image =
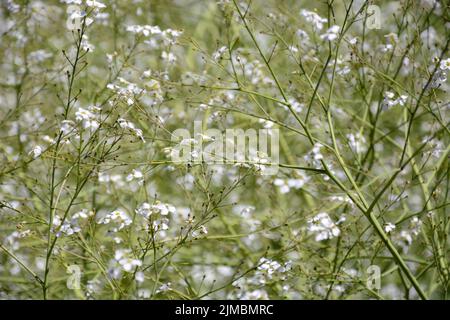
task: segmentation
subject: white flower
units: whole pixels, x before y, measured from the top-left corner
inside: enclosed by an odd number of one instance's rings
[[[447,59],[443,60],[442,60],[440,64],[440,69],[445,71],[450,70],[450,58]]]
[[[192,231],[192,237],[194,237],[194,238],[199,236],[200,235],[206,235],[208,233],[207,228],[203,225],[201,225],[198,230],[196,230]]]
[[[309,179],[308,177],[304,176],[300,177],[302,178],[290,179],[285,180],[278,178],[276,178],[273,183],[279,188],[280,193],[284,194],[290,192],[291,188],[298,189],[296,190],[301,189],[304,185]]]
[[[95,46],[90,43],[89,40],[88,36],[85,33],[82,37],[81,46],[84,51],[94,52]]]
[[[160,218],[160,219],[153,221],[153,229],[155,232],[158,231],[164,231],[169,229],[169,219],[165,218]]]
[[[138,25],[130,25],[132,26],[127,26],[127,31],[137,34],[141,34],[145,36],[149,36],[151,34],[153,35],[162,33],[161,29],[157,26],[152,26],[146,25],[142,26]]]
[[[266,279],[271,279],[275,276],[277,276],[284,280],[283,274],[292,269],[290,260],[283,265],[277,261],[268,259],[263,257],[259,260],[258,265],[259,265],[257,269],[258,271],[256,276],[260,278],[256,281],[263,285],[266,281]]]
[[[144,282],[145,281],[145,277],[143,272],[142,271],[138,271],[140,272],[137,272],[135,276],[135,280],[140,283]]]
[[[146,299],[150,298],[151,294],[151,291],[147,289],[139,289],[138,292],[138,296],[139,298]]]
[[[361,153],[365,151],[366,149],[366,145],[365,147],[366,141],[366,140],[363,135],[359,132],[356,134],[347,134],[346,136],[351,149],[356,153]]]
[[[280,193],[285,194],[283,193],[288,193],[290,190],[289,186],[287,184],[283,179],[278,178],[274,180],[273,184],[279,187],[279,189]]]
[[[410,230],[412,234],[416,236],[419,235],[422,224],[422,221],[417,217],[413,217],[410,222],[409,227]]]
[[[274,126],[274,122],[273,122],[269,120],[263,119],[259,119],[259,123],[263,124],[263,127],[267,129],[269,129],[273,127]]]
[[[75,10],[77,11],[72,12],[69,18],[69,19],[73,20],[77,19],[81,19],[85,17],[86,16],[86,12],[85,11],[81,11]]]
[[[396,228],[395,224],[391,223],[386,223],[384,227],[385,232],[387,233],[391,233],[392,231],[396,229]]]
[[[327,22],[328,20],[325,18],[320,17],[317,13],[306,10],[302,9],[304,10],[301,10],[300,14],[305,17],[306,21],[312,23],[314,28],[320,30],[323,28],[323,24]]]
[[[167,292],[167,291],[171,290],[171,282],[167,282],[169,283],[162,284],[156,292],[157,293],[163,292]]]
[[[304,105],[300,103],[295,99],[291,97],[291,98],[288,99],[288,102],[292,108],[295,112],[299,113],[303,110],[304,106]]]
[[[176,57],[173,53],[169,52],[163,51],[161,55],[161,57],[163,60],[167,60],[169,63],[173,63],[176,62],[177,58]]]
[[[113,211],[104,216],[98,223],[103,224],[105,224],[114,223],[115,225],[112,230],[114,232],[120,231],[121,230],[125,227],[131,224],[132,222],[131,218],[122,210],[121,209],[117,209]]]
[[[222,58],[224,54],[227,50],[228,48],[225,46],[223,46],[220,48],[212,54],[212,59],[216,61],[216,62],[222,59]]]
[[[348,40],[349,44],[354,45],[356,45],[358,43],[359,39],[357,37],[353,37],[355,38],[352,38]]]
[[[36,158],[39,157],[42,153],[43,150],[41,146],[38,145],[34,147],[34,148],[28,153],[34,157],[32,158]]]
[[[401,95],[397,98],[396,103],[399,104],[401,106],[402,106],[406,103],[408,96],[406,95]]]
[[[106,7],[106,5],[96,0],[87,0],[86,3],[87,6],[89,7],[93,7],[99,9],[107,8]]]
[[[85,219],[86,219],[94,215],[94,212],[92,211],[86,210],[88,209],[84,209],[74,214],[72,217],[73,218],[80,219],[78,218]]]
[[[75,112],[75,117],[76,121],[81,122],[82,122],[82,124],[85,129],[90,128],[94,130],[98,128],[99,124],[97,120],[96,121],[97,116],[92,112],[89,110],[80,107],[76,113]]]
[[[139,170],[133,169],[131,173],[126,177],[126,181],[130,182],[134,180],[135,178],[141,184],[143,182],[144,178],[143,173]]]
[[[56,232],[56,237],[61,237],[62,235],[69,236],[70,236],[81,231],[81,229],[79,226],[79,218],[83,218],[80,211],[79,213],[75,213],[71,218],[67,217],[63,222],[60,216],[56,215],[54,216],[53,221],[53,231]],[[87,214],[87,212],[89,211],[85,210]]]
[[[412,235],[408,232],[404,230],[402,230],[399,235],[400,239],[404,241],[406,245],[407,246],[411,245],[413,241],[413,239]]]
[[[81,231],[81,229],[78,225],[74,224],[74,221],[70,221],[72,222],[65,221],[60,227],[58,232],[56,233],[56,237],[61,237],[62,234],[64,234],[68,236],[73,235],[73,234]]]
[[[396,105],[400,105],[401,106],[405,105],[406,101],[407,101],[408,97],[407,95],[401,95],[396,99],[394,99],[395,95],[395,94],[389,91],[386,91],[384,94],[384,98],[382,106],[384,107],[382,108],[387,108],[392,107]]]
[[[142,130],[135,127],[135,126],[133,123],[122,118],[120,118],[116,121],[118,122],[120,127],[124,129],[128,129],[129,130],[142,140],[144,143],[145,141],[145,139],[144,139]]]
[[[276,261],[270,260],[265,258],[261,258],[259,262],[258,270],[260,270],[266,273],[270,277],[279,269],[282,267],[280,263]]]
[[[307,226],[308,231],[312,232],[316,234],[315,240],[320,241],[324,240],[331,239],[340,235],[340,230],[337,226],[331,219],[327,213],[319,213],[313,218],[308,220],[308,228]]]
[[[41,62],[53,56],[52,55],[52,54],[44,50],[38,50],[32,52],[28,55],[28,59],[34,62]]]
[[[145,202],[140,205],[136,210],[136,213],[146,218],[148,218],[153,214],[167,215],[170,213],[175,213],[176,211],[175,207],[172,205],[166,203],[162,203],[156,200],[155,204],[151,205],[150,204]]]
[[[82,4],[82,0],[61,0],[62,3],[71,4],[75,4],[80,5]]]
[[[148,78],[152,75],[152,71],[150,69],[145,71],[144,71],[142,75],[143,78]]]
[[[321,39],[331,41],[332,41],[338,38],[340,28],[338,25],[334,25],[328,29],[325,33],[320,36]]]
[[[115,251],[115,253],[114,258],[123,269],[124,271],[128,272],[132,272],[135,267],[138,267],[142,265],[142,261],[138,259],[133,258],[131,254],[131,250],[129,249],[119,249]]]
[[[320,151],[323,146],[323,145],[319,143],[315,143],[313,146],[313,147],[310,154],[305,156],[305,160],[310,160],[314,162],[317,167],[320,167],[320,160],[324,159],[323,158],[323,156]]]

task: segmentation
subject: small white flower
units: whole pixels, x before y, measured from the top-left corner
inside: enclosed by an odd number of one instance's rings
[[[138,271],[140,272],[137,272],[135,276],[135,280],[140,283],[143,283],[145,281],[145,277],[143,272],[142,271]]]
[[[365,151],[366,149],[366,140],[364,136],[359,132],[355,134],[347,134],[346,137],[347,137],[350,148],[356,153],[361,153]]]
[[[227,47],[225,46],[223,46],[220,48],[212,54],[212,58],[217,62],[217,61],[221,60],[224,54],[227,50]]]
[[[132,222],[131,218],[122,210],[121,209],[117,209],[113,211],[104,216],[98,223],[103,224],[108,224],[112,223],[115,225],[112,230],[113,232],[117,232],[121,230],[125,227],[130,225]]]
[[[86,3],[87,6],[89,7],[93,7],[99,9],[107,8],[106,7],[106,5],[96,0],[87,0]]]
[[[142,140],[145,144],[145,139],[144,139],[142,130],[135,127],[135,126],[133,123],[122,118],[120,118],[116,121],[118,122],[120,127],[124,129],[128,129],[129,130]]]
[[[338,38],[340,28],[338,25],[334,25],[328,29],[325,33],[320,36],[320,38],[324,40],[331,41],[332,41]]]
[[[389,108],[398,105],[402,106],[405,105],[406,101],[407,101],[408,97],[407,95],[401,95],[396,99],[394,99],[395,95],[395,94],[389,91],[386,91],[384,94],[384,98],[382,106],[384,107],[382,108]]]
[[[170,213],[175,213],[176,211],[175,207],[172,205],[166,203],[162,203],[156,200],[155,204],[151,205],[150,204],[145,202],[140,205],[136,210],[136,213],[146,218],[148,218],[153,214],[167,215]]]
[[[167,62],[172,63],[176,62],[177,58],[176,57],[173,53],[169,52],[163,51],[161,55],[161,58],[164,60],[169,61]]]
[[[391,223],[386,223],[384,227],[385,232],[387,233],[391,233],[392,231],[396,229],[396,228],[395,224]]]
[[[356,37],[349,39],[349,44],[354,45],[356,45],[358,42],[359,41],[357,37]]]
[[[320,17],[317,13],[306,10],[302,9],[304,10],[301,10],[300,14],[305,17],[306,21],[311,23],[315,29],[321,30],[323,28],[323,24],[328,22],[329,21],[325,18]]]
[[[327,213],[319,213],[313,218],[308,220],[308,228],[307,226],[308,231],[312,232],[316,234],[315,241],[321,241],[331,239],[340,235],[340,230],[337,226],[331,219]]]
[[[38,157],[42,154],[43,150],[41,146],[38,145],[34,147],[34,148],[28,153],[34,157],[32,158],[36,158]]]
[[[158,288],[160,289],[156,290],[156,293],[166,292],[170,290],[171,290],[171,283],[169,282],[164,284],[163,284]]]
[[[131,250],[127,249],[120,249],[115,251],[115,253],[114,258],[123,269],[123,270],[127,272],[132,272],[136,266],[137,267],[138,267],[142,265],[142,261],[138,259],[133,258],[131,254]]]
[[[75,120],[79,122],[82,122],[82,124],[85,129],[90,128],[94,130],[98,128],[99,124],[96,119],[97,117],[94,113],[89,110],[80,107],[76,113],[75,114]]]
[[[447,59],[443,60],[442,60],[440,64],[440,69],[445,71],[450,70],[450,58]]]
[[[133,169],[131,173],[126,177],[126,181],[130,182],[136,179],[140,183],[142,183],[144,179],[144,177],[143,173],[139,170]]]

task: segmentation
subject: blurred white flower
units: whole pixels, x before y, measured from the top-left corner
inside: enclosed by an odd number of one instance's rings
[[[34,147],[34,148],[28,153],[34,157],[32,158],[36,158],[38,157],[42,154],[43,150],[41,146],[38,145]]]
[[[440,64],[440,69],[445,71],[450,70],[450,58],[447,59],[443,60],[442,60]]]
[[[314,28],[320,30],[323,28],[323,24],[328,22],[329,21],[325,18],[320,17],[317,13],[313,12],[303,9],[300,13],[304,18],[305,16],[306,21],[312,24]]]
[[[154,204],[150,205],[149,203],[145,202],[140,205],[136,210],[136,213],[146,218],[148,218],[153,214],[167,215],[170,213],[175,213],[176,211],[175,207],[172,205],[166,203],[162,203],[158,201],[157,200]]]
[[[385,232],[387,233],[391,233],[392,231],[396,229],[396,228],[395,224],[391,223],[386,223],[384,227]]]
[[[122,210],[121,209],[117,209],[107,214],[102,218],[100,219],[98,223],[101,224],[108,224],[112,223],[114,225],[112,231],[115,232],[122,230],[124,227],[129,226],[132,222],[131,218]]]
[[[319,213],[313,218],[308,220],[308,225],[307,229],[311,232],[316,234],[315,239],[317,241],[321,241],[334,238],[340,235],[340,230],[327,213]]]
[[[101,9],[106,8],[106,5],[96,0],[87,0],[86,3],[86,4],[88,7],[92,7],[97,9]]]
[[[334,25],[328,29],[325,33],[320,36],[320,38],[324,40],[331,41],[332,41],[338,38],[340,28],[338,25]]]

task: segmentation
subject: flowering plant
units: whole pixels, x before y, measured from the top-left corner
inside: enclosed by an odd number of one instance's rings
[[[447,299],[449,287],[449,98],[450,44],[449,13],[444,2],[435,0],[369,1],[250,1],[228,0],[189,1],[5,0],[0,3],[0,230],[0,298],[5,299],[369,299]],[[261,151],[262,143],[235,153],[235,147],[257,140],[250,133],[262,130],[276,143]],[[175,134],[179,128],[189,132],[199,123],[201,132],[187,138]],[[219,140],[228,143],[223,153],[215,151]],[[189,150],[188,156],[174,160],[174,153]],[[224,134],[228,129],[240,130],[232,139]],[[224,158],[228,152],[239,154],[235,159]],[[375,283],[369,270],[379,270]],[[70,281],[76,268],[79,281]]]

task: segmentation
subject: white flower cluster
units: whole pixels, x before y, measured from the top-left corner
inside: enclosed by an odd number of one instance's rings
[[[115,92],[120,98],[124,99],[129,106],[133,105],[135,96],[136,96],[140,95],[144,93],[144,89],[141,88],[137,85],[128,81],[121,77],[118,77],[118,80],[121,85],[111,83],[107,85],[107,88]]]
[[[382,105],[383,108],[387,108],[392,107],[398,105],[402,106],[405,105],[406,101],[407,101],[408,97],[407,95],[401,95],[394,99],[395,95],[393,92],[388,91],[384,93],[384,99]]]
[[[128,182],[130,182],[134,180],[137,180],[139,185],[143,185],[142,184],[144,180],[144,176],[143,173],[139,170],[133,169],[131,173],[127,175],[126,180]]]
[[[99,117],[98,113],[101,109],[98,107],[94,106],[90,106],[86,109],[79,107],[75,114],[75,119],[76,121],[81,123],[83,127],[83,128],[87,129],[96,130],[99,126]],[[66,125],[68,124],[67,122]]]
[[[115,250],[114,259],[110,260],[109,273],[113,279],[119,279],[122,275],[122,271],[129,273],[133,272],[136,267],[142,266],[142,261],[133,257],[132,253],[130,249],[119,249]]]
[[[139,87],[137,84],[128,81],[121,77],[118,77],[118,83],[111,83],[107,85],[107,88],[113,91],[123,100],[130,106],[134,104],[136,99],[141,96],[144,96],[145,100],[144,101],[147,105],[152,106],[162,102],[163,98],[160,83],[156,80],[152,79],[144,83],[144,88]]]
[[[318,30],[322,30],[323,26],[323,24],[328,22],[329,21],[325,18],[320,17],[317,13],[303,9],[300,13],[304,18],[305,16],[305,20],[313,25],[314,28]]]
[[[121,209],[117,209],[107,214],[98,221],[99,224],[112,224],[113,228],[110,230],[113,232],[117,232],[128,226],[132,223],[132,219]]]
[[[150,204],[146,202],[142,203],[136,210],[136,213],[148,219],[152,214],[158,214],[166,216],[170,213],[174,213],[176,212],[176,208],[172,205],[168,204],[157,201],[153,204]]]
[[[94,215],[94,211],[88,211],[87,209],[83,209],[83,210],[72,215],[71,218],[67,218],[63,221],[59,215],[55,215],[53,219],[53,231],[56,232],[56,237],[60,237],[64,235],[66,236],[70,236],[81,231],[79,224],[81,220],[85,220]]]
[[[413,217],[411,220],[407,229],[401,230],[399,234],[395,237],[397,241],[402,247],[405,252],[406,252],[411,245],[412,245],[414,238],[418,236],[420,232],[422,225],[422,221],[417,217]]]
[[[251,83],[255,85],[259,85],[263,84],[268,85],[273,85],[275,84],[271,77],[266,76],[264,69],[264,64],[260,62],[260,61],[256,59],[250,60],[240,54],[239,50],[233,51],[232,59],[234,64],[241,66],[243,75],[250,80]]]
[[[362,132],[357,132],[359,133],[353,134],[351,133],[346,135],[350,148],[356,153],[361,153],[365,151],[366,151],[366,141],[365,137],[360,133]]]
[[[266,276],[264,277],[270,280],[276,275],[279,275],[281,280],[285,279],[284,278],[284,274],[288,271],[292,269],[292,266],[290,261],[287,262],[283,265],[281,264],[277,261],[268,259],[263,257],[259,261],[257,270],[262,274]]]
[[[221,60],[222,59],[224,54],[228,51],[228,48],[226,46],[222,46],[216,51],[212,54],[212,59],[217,62]]]
[[[38,146],[34,146],[32,150],[28,153],[34,158],[37,158],[42,154],[43,150],[41,146],[37,145]]]
[[[328,29],[325,33],[320,36],[321,39],[329,41],[332,41],[338,38],[339,34],[340,27],[338,25],[334,25]]]
[[[324,146],[320,143],[315,143],[311,151],[303,157],[305,161],[315,168],[319,168],[319,169],[323,167],[322,164],[321,160],[324,158],[322,153],[321,150]]]
[[[166,45],[174,45],[179,37],[184,33],[180,30],[176,30],[172,29],[161,30],[159,26],[143,25],[130,25],[125,29],[129,32],[147,37],[151,36],[149,40],[145,41],[145,42],[155,48],[158,44],[155,40],[160,40]]]
[[[138,128],[131,122],[122,118],[119,118],[117,121],[119,125],[122,129],[125,129],[130,131],[139,138],[145,143],[145,139],[144,139],[142,130]]]
[[[308,220],[308,224],[307,228],[309,232],[315,233],[315,241],[321,241],[331,239],[340,235],[340,230],[337,225],[341,222],[345,220],[345,218],[342,218],[336,223],[331,219],[327,213],[319,213],[314,217]]]
[[[254,275],[247,278],[241,278],[234,282],[233,285],[237,289],[237,293],[230,296],[231,299],[265,300],[269,299],[268,293],[261,287],[272,281],[282,282],[287,279],[287,274],[292,268],[292,263],[289,261],[283,264],[275,260],[268,259],[263,257],[258,262],[258,266]]]
[[[242,163],[238,164],[235,166],[251,167],[255,169],[257,173],[263,174],[270,166],[270,159],[266,153],[257,150],[256,154],[252,155],[251,154],[249,158],[250,162],[249,164]]]
[[[447,80],[448,72],[450,69],[450,58],[441,61],[440,64],[439,68],[438,68],[433,76],[430,86],[435,89],[441,87]]]
[[[273,184],[279,188],[280,193],[284,194],[289,192],[293,189],[297,189],[296,190],[300,189],[309,181],[309,177],[305,175],[302,173],[298,173],[299,177],[295,178],[286,179],[276,178],[273,182]]]
[[[165,231],[169,229],[169,221],[168,217],[169,213],[173,214],[176,213],[176,209],[173,205],[156,201],[153,205],[146,202],[143,203],[134,211],[139,215],[147,219],[149,219],[152,215],[153,227],[153,231]]]

